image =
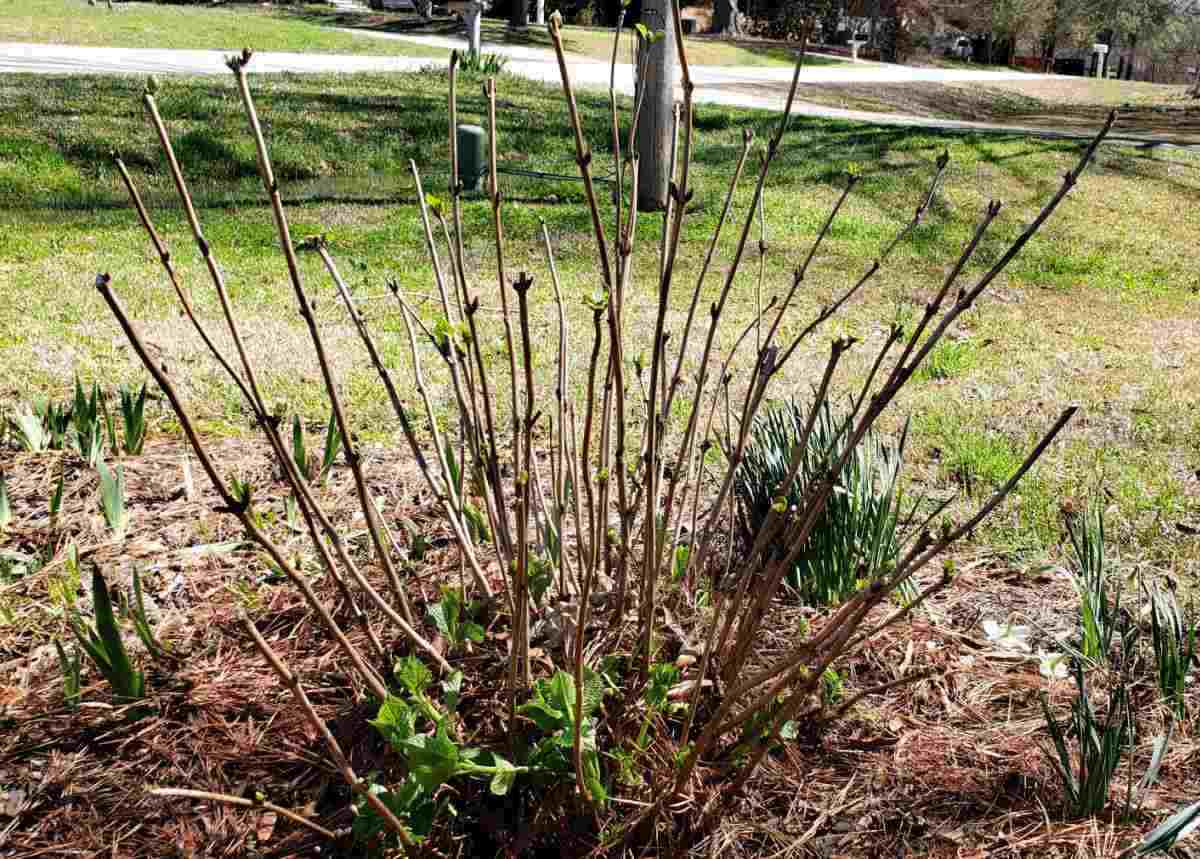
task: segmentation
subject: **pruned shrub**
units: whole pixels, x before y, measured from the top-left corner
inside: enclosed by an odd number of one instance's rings
[[[625,831],[638,839],[641,823],[660,825],[681,846],[711,828],[779,739],[829,717],[824,702],[836,698],[837,666],[953,580],[949,569],[917,586],[916,574],[995,511],[1075,413],[1068,407],[977,511],[934,533],[922,529],[895,551],[896,494],[881,502],[867,480],[899,465],[876,438],[877,423],[945,335],[1031,239],[1079,179],[1111,124],[1111,118],[1036,218],[970,283],[959,281],[1002,207],[992,201],[910,332],[893,327],[871,360],[872,372],[847,413],[833,418],[841,361],[855,341],[834,337],[805,419],[824,416],[822,445],[794,444],[774,493],[793,502],[771,506],[734,564],[728,548],[739,475],[754,444],[754,427],[785,367],[887,266],[892,250],[912,236],[932,201],[950,159],[937,158],[913,215],[828,305],[793,325],[794,297],[856,180],[850,176],[803,263],[738,338],[727,310],[795,102],[798,68],[782,116],[756,165],[748,131],[694,282],[681,283],[684,226],[693,200],[693,90],[677,6],[674,15],[683,91],[678,158],[660,243],[643,251],[638,211],[625,203],[637,183],[636,118],[623,135],[622,105],[611,95],[611,167],[618,194],[599,193],[594,173],[599,167],[584,130],[556,15],[550,22],[594,255],[584,302],[588,331],[573,331],[552,242],[544,230],[544,276],[513,268],[505,252],[504,203],[497,180],[497,82],[484,86],[491,158],[487,185],[495,268],[475,272],[457,181],[443,200],[427,195],[415,163],[412,168],[434,295],[432,311],[389,283],[416,397],[403,399],[376,340],[377,309],[364,319],[327,242],[318,238],[296,245],[251,86],[249,50],[229,59],[298,311],[309,334],[371,551],[368,559],[355,552],[299,466],[261,389],[256,356],[248,347],[213,247],[205,240],[153,90],[142,98],[219,301],[232,352],[220,348],[179,283],[172,259],[123,164],[117,165],[187,320],[241,394],[296,505],[324,579],[338,592],[339,613],[263,526],[252,486],[226,476],[171,378],[155,360],[117,293],[120,277],[98,275],[97,290],[166,398],[225,510],[300,592],[341,660],[341,669],[380,703],[399,697],[434,727],[410,737],[408,716],[398,722],[399,751],[423,778],[421,796],[405,789],[412,771],[384,771],[364,780],[309,699],[304,684],[248,617],[244,629],[309,720],[362,810],[408,850],[418,836],[410,812],[424,820],[432,790],[456,775],[487,776],[536,800],[550,774],[583,805],[603,806],[617,788],[601,761],[625,760],[620,783],[652,782],[653,801]],[[402,697],[380,626],[432,672],[454,683],[457,655],[435,645],[410,599],[405,565],[368,488],[363,455],[297,253],[316,253],[344,306],[423,481],[457,547],[469,592],[454,599],[485,605],[487,629],[502,632],[506,653],[488,650],[489,668],[474,675],[485,693],[508,702],[502,735],[473,738],[469,752],[457,744],[453,714],[432,715],[414,693]],[[852,565],[855,587],[812,635],[763,648],[771,608],[800,563],[844,582]],[[674,583],[707,593],[711,610],[686,619],[701,652],[678,687],[657,656],[664,643],[684,644],[665,610]],[[844,479],[857,480],[862,544],[847,552],[844,535],[819,534],[827,510],[843,503]],[[670,730],[626,732],[607,722],[606,693],[636,702],[649,684],[648,721],[671,720]],[[741,177],[749,166],[753,193],[717,286],[708,283]],[[653,323],[635,339],[630,322],[635,259],[654,293]],[[458,55],[453,54],[447,79],[448,175],[457,177]],[[557,336],[537,333],[552,370],[535,372],[531,304],[548,306]],[[557,622],[563,648],[543,652],[546,668],[533,663],[532,623]],[[915,597],[882,618],[876,612],[899,587],[915,587]],[[449,391],[448,415],[436,411],[429,379],[436,377]],[[500,314],[480,314],[482,285],[491,284]],[[715,790],[698,773],[715,764],[727,773]],[[509,770],[486,745],[515,749]],[[889,681],[887,688],[927,676],[918,670]],[[736,348],[749,340],[758,350],[743,361]],[[430,616],[450,630],[444,604]],[[464,652],[475,636],[456,626]],[[345,632],[351,622],[363,630],[354,641]],[[718,403],[727,418],[714,430]],[[847,561],[816,557],[837,550]],[[668,332],[676,308],[684,321]]]

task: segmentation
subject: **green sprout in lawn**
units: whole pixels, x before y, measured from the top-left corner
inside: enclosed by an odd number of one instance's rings
[[[7,485],[7,480],[4,471],[0,468],[0,533],[7,529],[11,524],[14,518],[11,506]]]
[[[86,625],[76,612],[70,616],[70,627],[77,640],[96,668],[110,684],[115,698],[119,703],[127,703],[139,700],[144,697],[145,689],[144,675],[135,669],[124,646],[119,625],[114,613],[106,582],[98,567],[93,570],[92,590],[95,626]]]
[[[103,456],[104,438],[104,417],[107,410],[101,401],[102,397],[98,385],[94,384],[90,396],[85,396],[80,380],[76,377],[74,404],[71,415],[75,433],[76,446],[80,456],[95,468]]]
[[[119,463],[112,470],[101,460],[96,463],[100,478],[100,505],[105,520],[116,539],[124,539],[129,522],[129,516],[126,506],[124,468]]]
[[[119,389],[119,394],[124,433],[124,441],[123,448],[125,453],[131,455],[140,455],[143,449],[146,435],[145,414],[145,404],[147,392],[147,387],[144,383],[139,392],[135,395],[133,390],[124,386]]]
[[[1110,692],[1107,715],[1102,719],[1094,710],[1088,692],[1082,666],[1077,663],[1074,667],[1077,696],[1072,705],[1072,714],[1066,730],[1054,717],[1045,694],[1041,695],[1042,711],[1053,744],[1042,749],[1062,784],[1065,809],[1070,817],[1087,817],[1097,814],[1107,805],[1110,785],[1124,754],[1128,752],[1133,724],[1127,689],[1123,682],[1116,682]],[[1070,739],[1075,740],[1076,751],[1072,751]]]

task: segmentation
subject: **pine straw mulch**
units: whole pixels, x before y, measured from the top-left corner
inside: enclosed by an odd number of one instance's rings
[[[339,657],[292,586],[278,580],[230,517],[212,511],[216,498],[200,473],[190,494],[183,478],[183,448],[177,441],[157,441],[124,462],[132,524],[124,541],[111,540],[98,513],[96,473],[71,455],[0,453],[16,518],[0,547],[0,857],[260,857],[356,855],[347,840],[333,844],[267,811],[147,794],[150,786],[182,787],[267,800],[302,812],[331,830],[351,825],[350,797],[314,731],[258,655],[235,617],[244,608],[294,669],[361,775],[387,766],[387,751],[368,724],[370,705],[338,669]],[[865,698],[842,721],[808,729],[769,756],[748,791],[690,851],[696,857],[1115,857],[1176,806],[1197,799],[1193,776],[1200,768],[1195,718],[1200,698],[1192,687],[1188,722],[1176,724],[1160,780],[1134,820],[1121,822],[1109,811],[1096,820],[1064,822],[1058,808],[1060,789],[1038,746],[1045,736],[1037,693],[1046,690],[1060,715],[1073,697],[1073,683],[1042,678],[1036,657],[996,649],[979,629],[982,618],[1029,624],[1035,651],[1069,630],[1076,605],[1070,582],[1059,569],[1023,574],[986,553],[958,556],[959,578],[910,622],[893,627],[841,670],[847,696],[921,668],[939,669],[929,680]],[[149,701],[115,708],[104,680],[86,667],[81,707],[66,708],[53,638],[68,639],[62,603],[70,597],[87,617],[91,593],[73,577],[65,548],[75,544],[83,567],[95,562],[123,590],[134,562],[140,564],[158,634],[181,658],[177,665],[157,665],[129,643],[148,675]],[[599,822],[563,812],[567,797],[533,808],[526,797],[492,798],[483,787],[454,784],[460,817],[435,839],[448,855],[598,855],[600,837],[654,798],[650,785],[618,788],[617,800]],[[409,580],[418,608],[459,572],[458,560],[407,463],[373,451],[366,469],[396,535],[405,516],[434,538],[434,549]],[[461,721],[476,746],[502,739],[506,708],[500,697],[504,624],[493,623],[483,647],[456,662],[466,675]],[[280,487],[259,446],[229,439],[213,442],[215,459],[253,485],[271,527],[290,551],[303,552],[307,538],[287,532]],[[1139,779],[1164,719],[1149,678],[1135,690],[1141,728],[1131,776],[1123,767],[1113,791],[1113,812],[1123,803],[1128,778]],[[349,475],[338,469],[321,493],[350,534],[361,531]],[[781,604],[762,652],[781,651],[803,617],[819,626],[813,612]],[[684,819],[720,788],[725,773],[702,771],[693,799],[680,807]],[[623,723],[641,720],[635,709],[611,701],[601,747]],[[61,472],[64,485],[63,509],[52,528],[47,503]],[[693,619],[677,608],[673,623],[691,628]],[[548,674],[554,654],[542,653],[536,667]],[[405,644],[397,638],[384,643],[400,656]],[[361,532],[350,541],[366,552]],[[657,855],[657,841],[641,845]]]

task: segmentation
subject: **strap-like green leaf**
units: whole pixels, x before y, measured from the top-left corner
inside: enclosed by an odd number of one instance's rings
[[[1146,835],[1134,849],[1134,855],[1139,856],[1170,850],[1179,839],[1185,837],[1200,826],[1200,801],[1182,809]]]
[[[134,670],[124,646],[113,610],[106,583],[98,567],[93,569],[93,598],[96,621],[96,630],[102,641],[109,660],[111,674],[108,678],[118,698],[133,700],[141,697],[143,686],[141,674]]]

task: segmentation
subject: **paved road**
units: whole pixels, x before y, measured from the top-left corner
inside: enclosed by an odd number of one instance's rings
[[[241,50],[177,50],[89,47],[19,43],[2,43],[0,47],[0,73],[11,72],[54,74],[228,74],[225,58]],[[408,71],[422,67],[434,61],[427,57],[352,56],[277,52],[255,53],[251,70],[261,73],[300,72],[322,73],[387,72]]]
[[[176,50],[88,47],[2,42],[0,46],[0,71],[54,74],[226,74],[225,57],[234,51]],[[793,70],[786,67],[739,67],[693,66],[696,102],[781,110]],[[847,63],[805,67],[801,80],[806,83],[846,83],[979,82],[1050,77],[1016,72],[918,68],[871,63]],[[257,52],[250,69],[259,73],[336,73],[412,71],[440,61],[426,57],[370,56]],[[1066,131],[1061,132],[1025,127],[847,110],[801,102],[794,106],[795,114],[876,124],[951,130],[972,130],[1046,137],[1087,137],[1090,133]],[[509,56],[508,71],[532,79],[558,84],[561,79],[552,53],[538,48],[484,44],[484,51]],[[608,89],[611,70],[608,63],[578,57],[569,64],[575,87]],[[460,39],[431,36],[409,36],[346,30],[364,38],[401,40],[444,49],[461,48],[466,44]],[[633,66],[617,64],[615,82],[619,91],[631,95],[634,87]],[[1141,142],[1148,142],[1142,137],[1116,138]]]

